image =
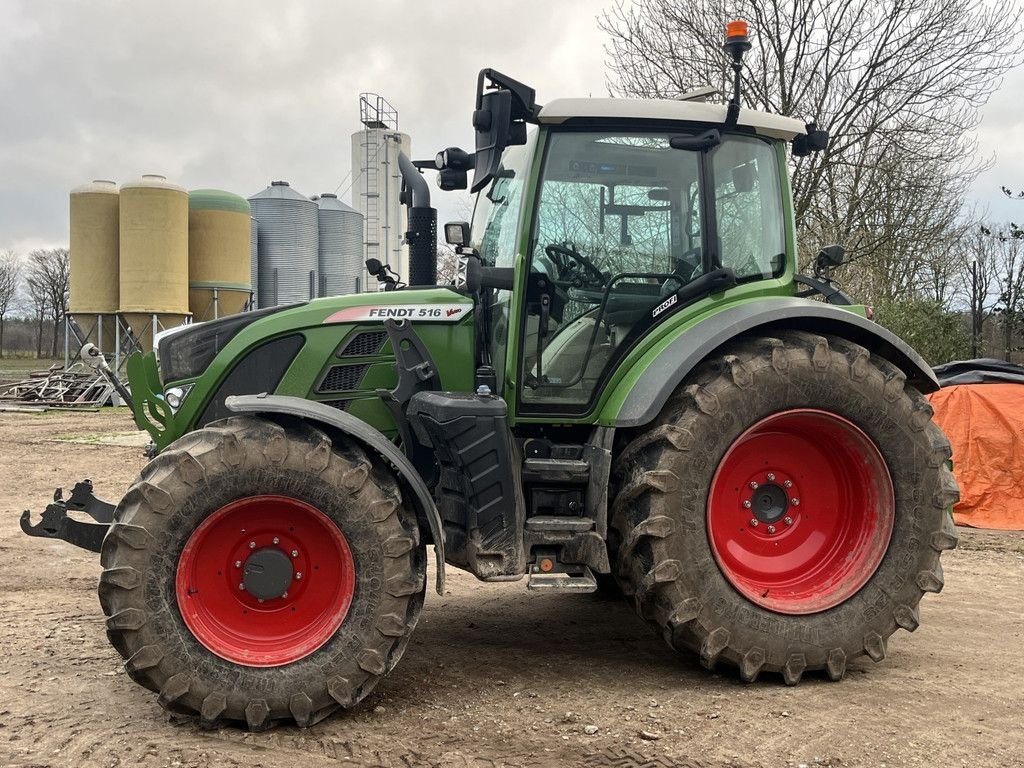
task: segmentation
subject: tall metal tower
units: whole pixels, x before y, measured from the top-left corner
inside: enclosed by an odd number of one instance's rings
[[[407,282],[408,266],[402,243],[404,228],[402,208],[400,204],[401,177],[398,165],[399,150],[411,154],[410,138],[398,130],[398,110],[379,94],[363,93],[360,97],[360,118],[364,129],[352,135],[354,184],[353,204],[364,215],[365,239],[365,259],[375,258],[387,264]],[[364,273],[361,289],[365,291],[375,291],[378,283]]]

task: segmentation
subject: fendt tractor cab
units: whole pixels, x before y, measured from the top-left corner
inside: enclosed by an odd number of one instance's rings
[[[739,80],[746,25],[731,25],[726,47],[737,76],[727,105],[701,100],[563,99],[539,105],[532,89],[491,69],[479,73],[474,119],[475,153],[449,148],[429,163],[400,158],[409,223],[410,285],[403,288],[379,261],[368,265],[387,290],[264,309],[167,332],[153,354],[131,357],[128,370],[135,421],[153,437],[153,458],[116,507],[94,498],[88,481],[52,504],[29,533],[61,538],[101,553],[100,596],[109,637],[133,679],[154,691],[168,709],[258,729],[286,719],[304,726],[360,701],[400,660],[426,596],[427,544],[436,554],[436,589],[442,594],[446,563],[488,581],[525,580],[530,589],[588,592],[611,580],[672,647],[698,654],[703,665],[735,667],[744,681],[775,672],[791,685],[812,670],[840,680],[850,661],[864,654],[879,662],[895,629],[915,630],[921,596],[943,588],[939,555],[957,542],[947,509],[957,496],[948,447],[923,396],[938,384],[922,358],[831,285],[827,270],[843,257],[838,247],[821,251],[819,277],[799,277],[787,159],[825,148],[826,132],[790,118],[740,108]],[[423,169],[436,169],[442,189],[470,188],[477,198],[472,221],[443,228],[460,256],[455,285],[435,286],[436,219]]]

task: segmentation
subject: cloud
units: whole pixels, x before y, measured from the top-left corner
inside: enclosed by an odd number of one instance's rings
[[[602,39],[594,20],[602,4],[596,0],[524,1],[485,4],[382,2],[362,5],[342,2],[119,2],[96,0],[92,2],[4,2],[0,11],[0,247],[67,241],[67,191],[93,177],[127,181],[147,172],[158,172],[187,187],[220,187],[248,196],[281,177],[307,195],[332,190],[350,174],[350,134],[358,128],[358,95],[365,90],[381,93],[400,109],[401,128],[412,136],[416,155],[428,158],[444,146],[472,144],[470,121],[477,70],[490,65],[537,86],[539,99],[604,91]]]
[[[183,186],[225,188],[248,197],[279,177],[307,195],[333,190],[350,174],[350,134],[358,128],[358,94],[366,90],[382,94],[400,109],[401,128],[412,136],[415,156],[427,159],[444,146],[473,144],[470,121],[477,70],[490,65],[536,87],[541,102],[560,96],[605,95],[604,38],[594,20],[608,0],[500,0],[492,3],[380,1],[372,4],[319,0],[288,2],[261,0],[178,0],[170,4],[153,0],[49,0],[6,0],[0,4],[0,248],[67,243],[67,191],[94,177],[128,181],[148,172],[162,173]],[[1019,133],[1024,76],[1016,71],[986,109],[978,149],[987,156],[998,150],[996,170],[975,185],[976,197],[1002,204],[997,184],[1024,185],[1024,154],[1007,138]],[[437,194],[441,221],[461,214],[465,198]]]

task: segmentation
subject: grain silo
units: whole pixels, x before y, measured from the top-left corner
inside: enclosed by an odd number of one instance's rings
[[[258,227],[256,218],[250,218],[250,274],[251,296],[249,305],[249,309],[253,309],[257,306],[258,266]]]
[[[363,215],[339,200],[336,194],[324,193],[319,196],[319,256],[318,260],[320,296],[344,295],[359,292],[364,268],[363,244],[364,226]]]
[[[360,98],[360,114],[364,129],[353,134],[351,138],[352,149],[353,205],[364,217],[365,259],[375,258],[390,265],[393,270],[400,275],[402,282],[408,282],[407,249],[401,244],[407,227],[405,209],[400,203],[402,180],[398,162],[399,151],[412,158],[411,138],[398,130],[398,111],[384,99],[376,94],[362,94]],[[362,290],[378,290],[379,282],[374,279],[367,280],[364,269]]]
[[[112,181],[97,180],[73,189],[70,194],[69,212],[70,228],[69,237],[70,257],[69,312],[84,335],[83,341],[90,341],[107,353],[115,348],[116,317],[119,307],[119,216],[120,200],[116,183]]]
[[[170,328],[180,324],[188,317],[188,196],[186,190],[168,182],[164,176],[144,175],[140,180],[122,185],[120,196],[119,233],[120,237],[119,286],[119,308],[143,350],[151,348],[153,333],[161,328]]]
[[[251,227],[250,204],[243,198],[229,192],[211,189],[189,191],[188,244],[189,272],[189,308],[194,322],[214,319],[243,311],[248,302],[251,288]]]
[[[249,198],[252,214],[258,225],[258,295],[260,308],[315,298],[317,289],[318,233],[318,205],[293,189],[285,181],[273,181],[269,187]]]

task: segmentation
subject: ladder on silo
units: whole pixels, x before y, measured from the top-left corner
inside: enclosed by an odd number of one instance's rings
[[[389,263],[390,254],[382,253],[381,244],[382,231],[386,239],[391,226],[387,209],[384,210],[385,222],[381,223],[381,187],[387,184],[387,179],[381,180],[381,160],[380,153],[383,148],[385,163],[388,159],[387,141],[389,136],[385,131],[398,129],[398,111],[380,95],[365,93],[360,95],[360,117],[363,124],[362,152],[363,162],[360,171],[363,177],[362,189],[364,220],[364,243],[366,260],[374,258],[384,263]],[[373,284],[364,272],[364,284],[369,291]]]

